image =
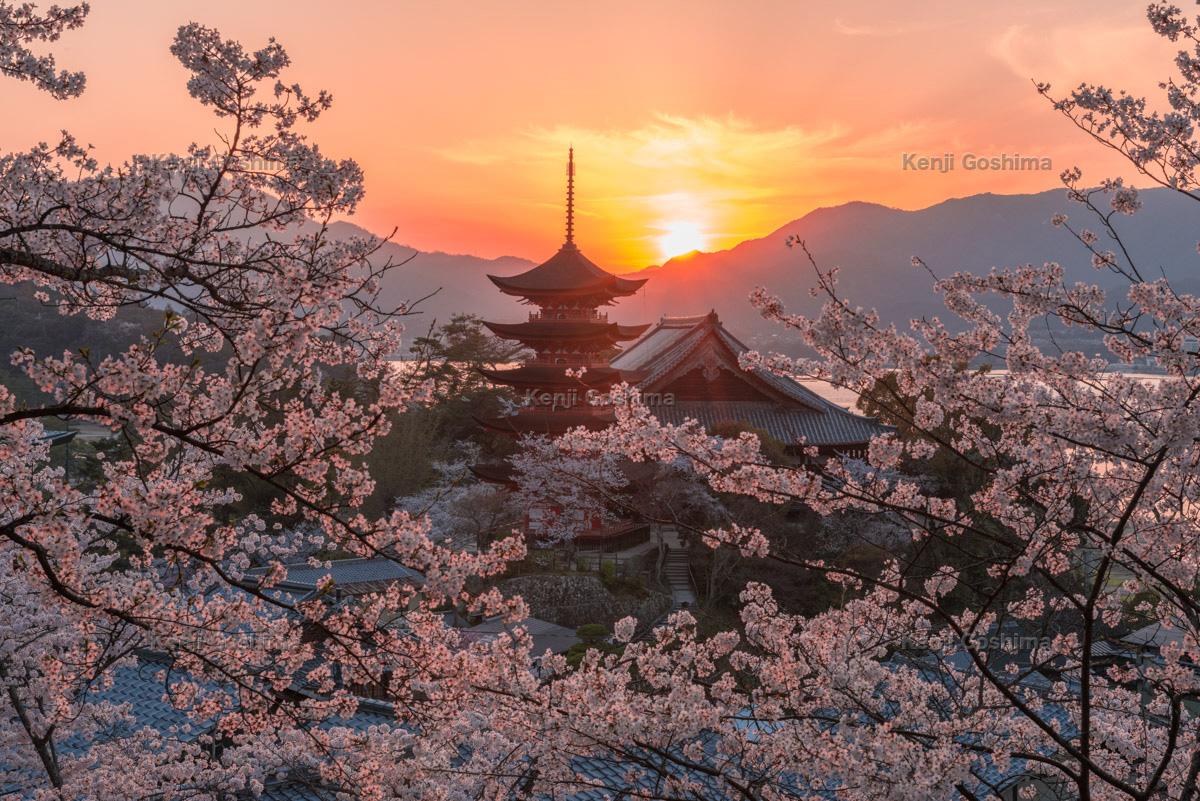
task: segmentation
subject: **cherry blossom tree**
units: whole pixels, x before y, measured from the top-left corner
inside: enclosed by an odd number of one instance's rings
[[[0,386],[0,685],[0,770],[5,791],[47,799],[220,798],[256,794],[273,776],[301,776],[355,798],[438,796],[464,742],[452,724],[470,709],[471,676],[501,658],[457,644],[432,610],[449,602],[495,614],[520,605],[466,593],[467,579],[494,573],[523,550],[518,539],[506,539],[472,555],[433,542],[427,521],[401,511],[371,519],[356,510],[373,489],[362,460],[396,415],[429,393],[386,366],[399,344],[401,309],[382,308],[376,298],[389,265],[374,258],[382,240],[331,238],[329,222],[354,210],[364,191],[358,164],[329,157],[303,135],[302,128],[330,108],[331,96],[282,81],[290,59],[275,40],[253,52],[194,22],[180,28],[170,50],[190,74],[187,91],[217,118],[219,139],[171,157],[134,156],[121,165],[102,165],[71,136],[0,158],[0,282],[30,282],[60,313],[105,320],[133,303],[164,309],[161,326],[116,355],[94,359],[86,348],[52,355],[17,352],[11,358],[52,401],[28,406]],[[316,545],[397,561],[425,575],[420,588],[400,585],[341,606],[320,597],[294,604],[272,589],[287,559]],[[87,6],[47,9],[0,3],[0,70],[65,99],[83,91],[83,77],[28,49],[82,24]],[[106,427],[125,446],[87,487],[71,483],[49,462],[45,422],[64,415]],[[106,689],[149,656],[165,702],[183,718],[167,731],[148,726]],[[390,724],[374,727],[369,745],[344,724],[357,707],[350,685],[381,686],[394,703]],[[331,389],[330,375],[348,371],[379,386],[368,403]],[[228,513],[247,484],[269,488],[272,508],[243,516]]]
[[[0,704],[0,760],[6,789],[46,799],[221,799],[260,795],[266,783],[287,776],[350,798],[784,798],[901,799],[1011,797],[1015,775],[1022,793],[1093,799],[1195,799],[1200,771],[1197,495],[1200,300],[1150,276],[1122,244],[1121,216],[1138,211],[1137,193],[1121,181],[1088,190],[1074,170],[1064,175],[1070,196],[1099,218],[1096,233],[1060,217],[1098,271],[1096,285],[1068,284],[1056,263],[937,280],[954,324],[921,319],[902,331],[839,295],[835,276],[795,242],[826,302],[815,319],[791,315],[764,289],[752,296],[761,311],[810,346],[815,359],[749,354],[746,365],[833,381],[906,421],[903,432],[875,438],[865,461],[833,458],[786,466],[767,458],[752,432],[722,439],[694,424],[662,425],[626,387],[614,390],[615,427],[565,434],[543,456],[606,464],[613,456],[685,467],[716,492],[887,518],[910,535],[879,573],[778,548],[763,532],[735,521],[697,536],[846,586],[846,601],[809,618],[786,613],[759,582],[742,590],[741,629],[704,637],[686,611],[637,642],[631,618],[615,625],[622,654],[589,653],[577,669],[550,655],[534,671],[526,633],[469,644],[444,625],[439,609],[462,605],[519,619],[523,604],[468,588],[523,552],[515,537],[472,555],[441,546],[424,518],[402,511],[371,518],[357,510],[373,486],[362,460],[395,415],[430,393],[387,368],[404,310],[379,308],[378,240],[333,240],[328,222],[353,211],[364,190],[358,165],[326,156],[300,132],[332,102],[281,80],[289,58],[277,42],[252,52],[196,23],[181,27],[171,50],[191,74],[188,90],[219,119],[222,140],[177,155],[103,166],[71,137],[0,158],[0,281],[33,283],[63,313],[106,319],[128,303],[165,308],[162,327],[115,356],[14,354],[13,359],[53,401],[31,408],[0,387]],[[1166,89],[1170,111],[1157,116],[1141,101],[1087,85],[1054,102],[1059,111],[1128,158],[1142,174],[1193,198],[1200,74],[1200,23],[1157,3],[1149,16],[1159,34],[1188,44]],[[426,579],[339,603],[321,594],[298,603],[275,591],[285,560],[316,543],[417,568]],[[0,70],[65,98],[81,92],[83,80],[29,49],[82,23],[87,7],[46,10],[0,3]],[[107,426],[126,446],[85,490],[49,464],[45,422],[65,414]],[[141,727],[106,690],[147,657],[179,724]],[[1048,317],[1105,336],[1107,360],[1036,347],[1029,328]],[[1104,645],[1136,619],[1169,634],[1150,658],[1110,660]],[[931,459],[955,461],[978,478],[968,494],[937,495],[914,472]],[[241,483],[269,486],[275,502],[256,515],[228,516]],[[347,725],[362,704],[347,686],[375,686],[388,708],[364,730]],[[334,390],[326,376],[347,368],[380,387],[368,403]],[[1145,359],[1165,371],[1155,382],[1108,369]],[[961,368],[982,359],[1006,367],[1004,377]],[[191,359],[166,360],[164,342]]]
[[[562,452],[553,439],[545,436],[524,436],[520,442],[520,450],[508,459],[513,466],[514,500],[519,508],[538,511],[537,538],[548,543],[569,543],[582,530],[590,528],[593,520],[611,522],[616,518],[619,495],[629,488],[630,482],[624,471],[618,454],[589,454],[583,458],[573,458]]]
[[[629,643],[621,658],[597,657],[551,684],[563,705],[546,709],[536,758],[541,777],[566,782],[590,775],[560,753],[584,753],[621,770],[619,779],[595,779],[605,789],[662,798],[966,798],[1195,799],[1200,766],[1200,527],[1196,504],[1200,433],[1200,300],[1148,271],[1124,244],[1122,218],[1140,211],[1137,191],[1120,179],[1089,189],[1076,169],[1062,179],[1093,229],[1060,215],[1052,222],[1080,242],[1097,275],[1094,283],[1069,283],[1060,264],[1020,265],[979,275],[956,273],[934,281],[953,320],[920,319],[903,331],[839,294],[836,269],[823,269],[803,241],[788,242],[808,265],[823,306],[818,317],[793,316],[766,289],[755,290],[752,303],[817,354],[812,359],[748,353],[743,366],[846,387],[902,425],[872,442],[866,460],[810,457],[802,467],[773,464],[752,433],[722,440],[695,423],[663,425],[628,387],[610,394],[619,422],[605,431],[572,431],[554,443],[566,460],[613,457],[687,464],[715,490],[775,503],[801,503],[824,515],[848,512],[878,516],[908,532],[880,572],[778,546],[757,529],[736,525],[697,533],[708,540],[825,577],[851,590],[845,603],[809,618],[785,613],[764,584],[750,583],[742,593],[742,630],[701,639],[689,614],[679,613],[649,641]],[[1167,112],[1152,112],[1146,100],[1085,84],[1059,100],[1040,84],[1058,112],[1129,161],[1139,175],[1197,201],[1195,171],[1200,159],[1200,22],[1157,2],[1148,11],[1155,32],[1186,45],[1165,88]],[[1104,338],[1105,358],[1037,346],[1031,330],[1049,320]],[[972,478],[961,493],[936,492],[920,473],[935,462]],[[1151,380],[1114,369],[1150,363],[1164,374]],[[1121,644],[1135,629],[1148,650]],[[1003,372],[964,369],[985,362]],[[913,267],[934,273],[918,256]]]
[[[480,461],[480,447],[464,447],[453,461],[434,463],[439,478],[433,485],[418,493],[398,499],[397,506],[413,515],[428,517],[435,539],[441,537],[449,540],[459,549],[485,549],[498,533],[506,533],[521,527],[523,521],[518,497],[501,487],[480,481],[471,474],[470,467]]]

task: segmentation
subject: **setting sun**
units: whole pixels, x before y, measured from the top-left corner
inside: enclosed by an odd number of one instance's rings
[[[674,257],[695,251],[702,251],[707,245],[709,238],[698,223],[685,221],[663,223],[660,227],[663,232],[657,239],[661,260],[666,261]]]

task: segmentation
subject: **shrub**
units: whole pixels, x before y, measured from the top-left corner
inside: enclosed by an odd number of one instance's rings
[[[610,587],[617,581],[616,565],[615,561],[604,561],[602,560],[600,564],[600,578],[606,587]]]
[[[610,632],[607,626],[597,623],[591,623],[582,625],[576,629],[576,635],[587,644],[599,643],[609,636]]]
[[[565,655],[567,663],[572,667],[578,667],[589,650],[597,650],[607,654],[621,654],[624,650],[624,646],[605,641],[610,634],[609,628],[603,624],[592,623],[580,626],[576,630],[576,634],[582,641],[574,644],[568,649]]]

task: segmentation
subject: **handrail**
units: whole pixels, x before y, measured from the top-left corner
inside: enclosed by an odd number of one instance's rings
[[[578,320],[608,322],[608,314],[589,309],[582,310],[568,310],[549,312],[528,312],[528,318],[530,322],[563,320]]]

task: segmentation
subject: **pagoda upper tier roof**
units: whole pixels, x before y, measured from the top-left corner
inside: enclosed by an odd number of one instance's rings
[[[520,274],[506,277],[489,275],[489,279],[504,293],[529,298],[543,298],[553,296],[599,295],[611,298],[632,295],[645,283],[647,279],[627,279],[609,273],[591,261],[572,243],[568,242],[549,260]]]
[[[484,325],[501,338],[528,341],[546,341],[579,342],[598,339],[614,342],[630,340],[638,337],[649,328],[649,324],[637,325],[622,325],[601,320],[536,320],[518,323],[484,322]]]
[[[478,372],[492,382],[501,384],[539,387],[559,385],[568,386],[604,387],[623,381],[635,384],[644,375],[638,371],[624,371],[605,366],[588,367],[581,377],[567,377],[568,364],[534,364],[530,363],[511,369],[496,370],[480,368]]]

